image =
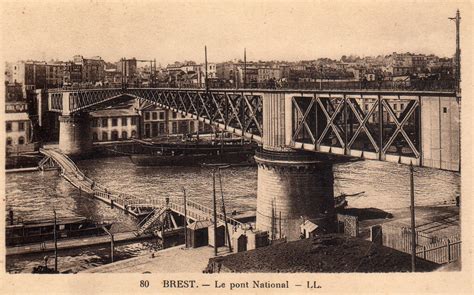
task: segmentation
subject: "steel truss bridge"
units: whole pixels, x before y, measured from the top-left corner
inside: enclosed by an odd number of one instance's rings
[[[460,171],[460,99],[455,92],[425,91],[336,90],[267,90],[245,89],[208,89],[144,88],[118,88],[114,89],[55,90],[47,90],[48,109],[66,116],[72,116],[76,113],[86,112],[93,107],[111,104],[116,100],[125,96],[149,102],[163,108],[171,110],[214,126],[218,128],[253,140],[266,146],[296,149],[401,163],[456,171]]]

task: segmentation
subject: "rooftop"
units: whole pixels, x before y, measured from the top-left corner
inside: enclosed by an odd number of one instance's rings
[[[387,247],[375,245],[369,241],[358,238],[354,238],[336,234],[331,234],[308,239],[279,244],[217,258],[210,258],[209,269],[218,269],[212,266],[219,263],[221,272],[285,272],[289,273],[300,272],[324,272],[328,273],[339,272],[409,272],[411,268],[411,255]],[[417,258],[417,271],[421,272],[432,271],[438,268],[438,264]]]

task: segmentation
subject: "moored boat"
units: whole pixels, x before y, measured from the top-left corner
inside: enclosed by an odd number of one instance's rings
[[[132,162],[139,166],[197,166],[206,163],[222,163],[244,165],[251,165],[255,163],[253,157],[256,145],[252,143],[244,143],[240,141],[233,140],[225,142],[198,142],[158,143],[154,142],[137,140],[141,145],[145,147],[146,152],[139,154],[130,154],[129,156]]]
[[[6,226],[6,242],[7,246],[11,246],[49,241],[54,239],[54,221],[49,219],[45,220],[25,221],[9,225]],[[84,217],[69,217],[67,218],[58,218],[56,221],[56,233],[57,239],[84,236],[88,236],[105,234],[103,228],[110,229],[112,225],[111,223],[100,223],[94,222]]]

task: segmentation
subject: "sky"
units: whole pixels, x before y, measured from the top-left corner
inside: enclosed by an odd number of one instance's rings
[[[69,60],[78,53],[85,57],[100,56],[107,61],[116,61],[122,57],[145,59],[156,58],[157,62],[164,65],[177,61],[190,60],[204,62],[204,46],[207,45],[209,62],[216,62],[243,58],[243,48],[247,49],[247,60],[306,60],[324,57],[339,59],[343,55],[367,56],[397,52],[411,52],[452,56],[455,50],[455,24],[447,18],[453,17],[459,7],[462,19],[470,19],[471,4],[451,1],[292,1],[99,1],[25,1],[1,2],[1,28],[2,59],[9,61],[24,59],[48,60],[52,59]],[[465,31],[471,28],[465,21],[461,27]]]

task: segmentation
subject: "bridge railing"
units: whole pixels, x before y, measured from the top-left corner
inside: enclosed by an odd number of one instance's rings
[[[241,83],[239,84],[217,81],[209,83],[209,89],[286,89],[293,90],[297,89],[312,90],[362,90],[366,89],[375,90],[396,90],[419,91],[431,91],[442,90],[455,91],[457,85],[455,80],[451,79],[414,79],[398,81],[369,81],[347,80],[332,80],[324,79],[321,81],[283,81],[277,82],[273,81],[261,82],[248,82],[245,86]],[[50,88],[49,90],[53,92],[75,91],[84,90],[118,89],[137,88],[160,88],[183,89],[205,89],[204,84],[194,83],[170,83],[162,82],[151,85],[130,84],[128,85],[84,85],[66,86],[59,88]]]
[[[41,152],[57,161],[59,165],[63,167],[63,176],[75,186],[84,191],[91,191],[97,197],[114,201],[115,204],[125,207],[162,207],[167,206],[176,211],[184,215],[184,197],[162,198],[139,197],[116,190],[112,190],[94,181],[85,175],[69,157],[61,152],[54,150],[42,149]],[[213,215],[213,209],[202,205],[193,201],[186,200],[186,205],[191,210],[188,210],[189,216],[195,219],[211,219]],[[241,226],[242,223],[230,217],[225,218],[222,212],[217,212],[218,219],[222,221],[226,221],[234,226]],[[74,179],[80,180],[75,181]]]

